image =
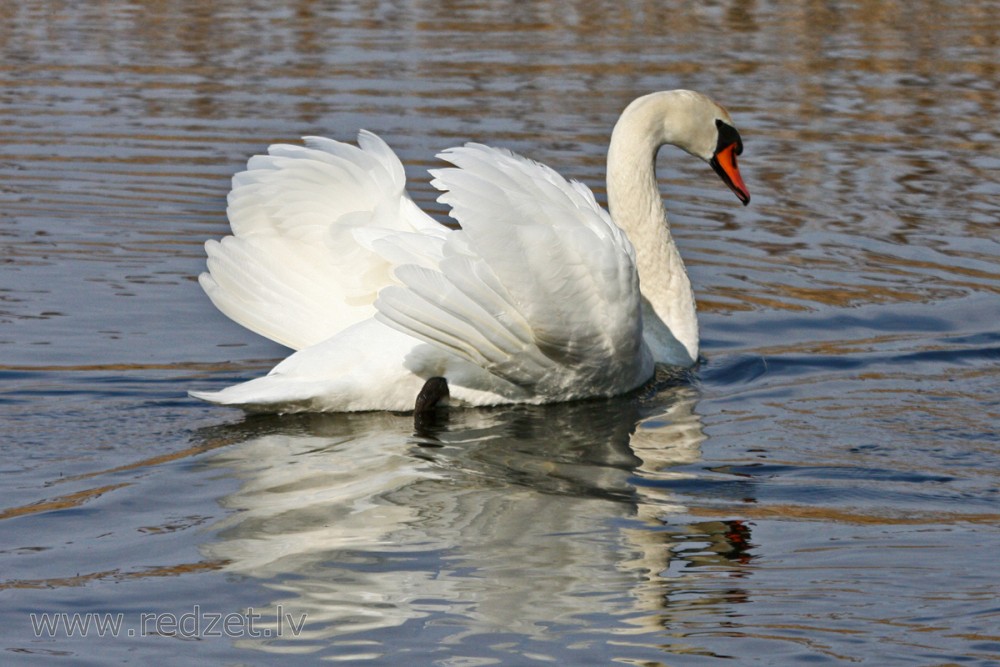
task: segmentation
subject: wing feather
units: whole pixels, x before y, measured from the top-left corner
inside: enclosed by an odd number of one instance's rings
[[[369,230],[377,237],[390,231],[440,236],[445,229],[416,207],[405,192],[405,171],[390,147],[373,133],[361,131],[357,146],[321,137],[304,137],[304,146],[277,144],[269,147],[267,154],[251,157],[246,170],[234,175],[226,212],[234,235],[208,245],[208,270],[199,281],[216,306],[235,321],[260,334],[297,350],[311,346],[374,314],[373,304],[378,290],[392,282],[392,263],[355,235],[361,230]],[[417,254],[430,252],[425,246]]]
[[[449,205],[462,230],[446,235],[436,267],[428,263],[398,266],[394,274],[403,286],[382,290],[376,303],[379,320],[432,344],[443,344],[452,352],[517,385],[572,395],[574,384],[606,387],[611,393],[629,389],[652,367],[648,354],[642,354],[641,309],[633,247],[584,185],[567,181],[552,169],[509,152],[474,143],[443,152],[440,156],[455,166],[432,171],[433,185],[444,192],[438,200]]]

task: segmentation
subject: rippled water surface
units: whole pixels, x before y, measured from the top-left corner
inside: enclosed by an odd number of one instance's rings
[[[311,664],[323,659],[369,664],[860,664],[1000,665],[1000,330],[1000,67],[1000,5],[996,2],[349,2],[181,2],[27,2],[0,7],[0,455],[0,662]],[[387,413],[255,419],[187,399],[188,388],[216,388],[261,374],[287,352],[217,314],[194,280],[204,264],[202,241],[224,235],[228,178],[268,144],[317,133],[349,140],[360,126],[380,133],[403,157],[417,202],[443,217],[425,176],[436,151],[472,139],[514,148],[590,185],[603,201],[603,158],[609,131],[622,107],[638,94],[677,86],[705,91],[729,107],[746,141],[741,167],[755,200],[744,209],[704,165],[667,150],[658,162],[669,211],[699,299],[705,362],[688,378],[666,378],[640,395],[567,405],[458,411],[429,424]],[[61,614],[122,619],[117,632],[38,627]]]

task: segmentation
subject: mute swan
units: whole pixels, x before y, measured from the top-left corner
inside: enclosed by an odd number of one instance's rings
[[[191,392],[193,398],[265,412],[410,410],[429,377],[445,377],[453,406],[552,402],[625,393],[650,380],[656,363],[687,367],[698,358],[698,329],[693,291],[668,225],[654,170],[659,147],[670,143],[709,163],[745,205],[751,198],[736,165],[743,143],[727,111],[704,95],[682,89],[649,94],[629,103],[613,129],[607,161],[608,215],[584,184],[567,181],[550,168],[508,151],[470,143],[438,155],[454,167],[432,170],[433,183],[462,229],[449,230],[421,211],[407,195],[402,162],[378,136],[361,130],[357,147],[325,138],[305,137],[305,146],[273,145],[234,177],[227,210],[233,236],[207,241],[208,269],[198,280],[212,301],[227,316],[255,332],[297,350],[265,376],[215,392]]]

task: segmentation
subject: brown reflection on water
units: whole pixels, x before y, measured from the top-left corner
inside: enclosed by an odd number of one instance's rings
[[[0,581],[0,590],[25,589],[54,589],[70,587],[81,587],[103,581],[118,583],[151,578],[180,577],[221,570],[228,564],[223,561],[201,561],[167,566],[155,566],[138,571],[126,572],[112,570],[84,573],[73,576],[31,580],[18,580]]]
[[[1000,513],[963,513],[957,512],[929,513],[919,516],[887,516],[883,514],[870,514],[854,510],[850,511],[821,507],[771,504],[767,506],[746,506],[733,507],[729,510],[751,520],[784,520],[830,522],[846,524],[897,526],[936,526],[963,523],[988,525],[993,526],[1000,524]],[[716,516],[725,511],[724,507],[701,508],[692,506],[688,512],[695,516]]]

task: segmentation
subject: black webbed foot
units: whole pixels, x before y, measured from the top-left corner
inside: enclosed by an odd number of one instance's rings
[[[418,394],[415,403],[414,410],[415,414],[422,414],[427,413],[435,409],[441,401],[449,397],[449,390],[447,381],[444,377],[436,376],[428,379]]]
[[[417,435],[433,437],[433,433],[444,425],[447,421],[447,411],[438,409],[449,396],[449,389],[446,379],[442,377],[432,377],[427,380],[416,398],[414,410],[414,427]]]

